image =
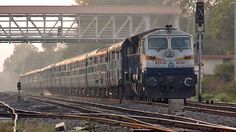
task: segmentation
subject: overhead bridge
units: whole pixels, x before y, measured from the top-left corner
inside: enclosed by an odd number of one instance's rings
[[[0,43],[70,43],[79,43],[102,42],[113,42],[118,41],[135,34],[167,24],[171,24],[178,27],[178,16],[180,13],[180,9],[173,7],[150,7],[138,6],[110,7],[106,6],[102,7],[88,6],[0,6]]]

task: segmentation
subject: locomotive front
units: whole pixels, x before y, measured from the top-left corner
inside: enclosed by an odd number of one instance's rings
[[[143,37],[143,43],[141,47],[142,51],[141,64],[143,83],[147,96],[151,98],[166,98],[164,99],[173,98],[177,99],[180,98],[187,98],[195,95],[195,91],[196,77],[194,69],[193,45],[192,36],[180,30],[171,27],[167,27],[167,28],[150,33]]]

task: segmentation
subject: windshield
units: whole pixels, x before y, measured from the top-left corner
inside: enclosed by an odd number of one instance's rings
[[[148,48],[150,49],[154,49],[158,50],[167,49],[168,45],[168,42],[166,38],[149,38],[148,41]]]
[[[177,38],[172,38],[171,41],[171,48],[174,49],[189,49],[190,47],[190,39],[187,37],[175,37]]]

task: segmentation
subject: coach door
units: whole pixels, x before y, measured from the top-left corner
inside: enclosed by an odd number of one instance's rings
[[[125,78],[126,76],[126,81],[130,82],[131,81],[133,80],[133,75],[136,74],[137,74],[137,69],[139,69],[140,63],[140,57],[138,53],[138,50],[136,46],[130,46],[126,48],[126,73],[124,74],[126,74]]]

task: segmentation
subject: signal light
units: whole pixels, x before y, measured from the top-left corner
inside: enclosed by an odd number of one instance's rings
[[[204,24],[204,2],[202,1],[198,2],[196,2],[196,12],[195,17],[196,27],[196,31],[199,32],[204,32],[205,29]]]
[[[204,22],[204,2],[196,2],[196,23],[201,24],[205,23]]]

